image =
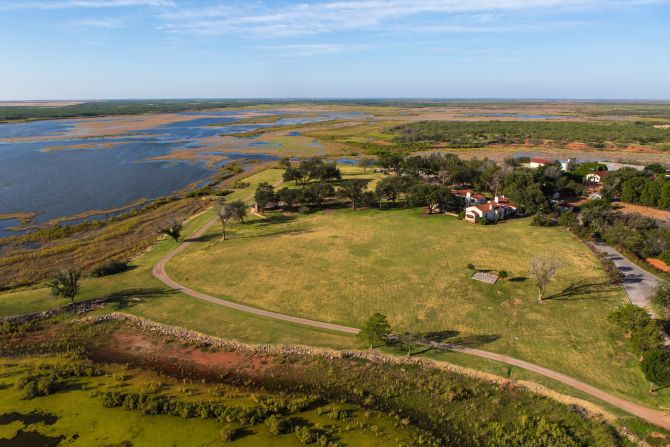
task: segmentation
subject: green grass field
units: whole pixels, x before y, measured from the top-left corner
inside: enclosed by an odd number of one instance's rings
[[[605,316],[624,300],[621,290],[601,285],[604,279],[596,261],[585,247],[562,230],[530,227],[524,219],[489,227],[473,226],[447,216],[425,217],[420,210],[378,211],[358,211],[338,210],[307,215],[276,216],[269,223],[253,217],[248,224],[231,226],[232,240],[221,242],[217,225],[199,242],[168,264],[168,273],[191,287],[232,300],[315,319],[358,325],[373,311],[386,312],[397,329],[442,331],[449,340],[509,354],[564,372],[607,390],[648,404],[669,406],[670,392],[664,391],[651,398],[636,360],[611,338]],[[122,311],[163,323],[250,343],[294,343],[346,349],[358,345],[354,337],[244,314],[172,291],[153,277],[150,268],[177,244],[165,239],[133,262],[133,270],[104,278],[85,278],[78,301],[114,294],[119,298],[102,311]],[[53,299],[45,287],[0,293],[0,316],[40,311],[66,301]],[[536,254],[558,256],[564,264],[548,293],[555,296],[543,305],[537,304],[536,293],[527,273],[530,258]],[[507,270],[513,279],[492,286],[472,281],[466,264],[473,263],[478,269]],[[228,200],[248,198],[259,182],[277,183],[283,171],[272,168],[244,179],[252,185],[231,195]],[[211,210],[186,222],[183,235],[190,235],[214,215]],[[369,177],[372,186],[379,176],[356,167],[343,167],[344,178]],[[460,355],[445,355],[449,362],[480,368]],[[497,364],[484,368],[503,375],[507,367]]]
[[[385,312],[396,330],[415,330],[439,332],[448,340],[507,354],[564,372],[612,392],[647,401],[647,385],[633,359],[628,358],[612,339],[605,317],[626,299],[619,288],[607,285],[599,264],[585,246],[562,229],[530,227],[528,220],[517,220],[486,227],[471,225],[448,216],[425,216],[421,210],[361,211],[338,210],[321,212],[306,216],[275,214],[268,220],[256,219],[233,228],[231,240],[223,241],[213,232],[202,243],[191,247],[167,266],[168,273],[179,282],[202,292],[266,309],[336,323],[360,326],[372,312]],[[547,303],[538,305],[536,288],[528,275],[529,260],[536,255],[553,256],[560,260],[562,266],[550,288]],[[482,270],[507,270],[511,279],[492,285],[472,281],[468,263]]]

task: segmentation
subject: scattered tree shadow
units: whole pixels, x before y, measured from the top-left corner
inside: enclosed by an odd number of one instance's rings
[[[116,292],[110,295],[108,302],[113,305],[114,310],[120,310],[132,307],[147,300],[159,298],[172,294],[172,290],[157,288],[134,288]]]
[[[185,239],[185,242],[201,243],[205,242],[209,242],[216,239],[223,238],[222,233],[209,233],[198,237]]]
[[[602,297],[588,296],[596,292],[611,291],[613,286],[605,282],[590,283],[588,282],[573,282],[561,292],[545,297],[545,300],[577,300],[590,299],[595,300],[602,299]]]
[[[520,283],[527,281],[528,279],[529,278],[525,277],[517,276],[519,277],[515,277],[511,278],[508,280],[509,282]]]
[[[254,435],[257,433],[256,432],[245,427],[241,427],[243,428],[239,428],[235,431],[234,440],[233,438],[234,441],[240,439],[250,436]]]
[[[454,344],[461,346],[473,348],[480,347],[487,344],[494,342],[501,338],[498,334],[475,334],[461,337],[457,337],[450,341]]]
[[[445,330],[443,331],[435,331],[424,334],[422,338],[425,340],[433,342],[443,342],[451,338],[455,337],[460,333],[457,331]]]

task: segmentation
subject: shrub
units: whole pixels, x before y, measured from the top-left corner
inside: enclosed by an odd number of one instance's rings
[[[229,442],[234,441],[237,433],[237,429],[234,428],[229,426],[225,426],[227,427],[222,428],[220,432],[220,436],[221,440],[225,442]]]
[[[461,210],[458,214],[458,219],[460,220],[464,220],[466,215],[466,212],[463,210]]]
[[[626,333],[630,335],[630,342],[633,349],[636,353],[641,354],[658,349],[662,344],[662,339],[659,325],[654,321],[646,310],[637,306],[630,304],[626,304],[609,315],[608,320],[614,324]]]
[[[311,444],[317,441],[317,433],[312,429],[308,427],[304,426],[300,426],[295,428],[295,433],[297,437],[302,444]]]
[[[290,425],[287,419],[276,415],[272,415],[266,419],[265,423],[268,428],[268,430],[271,434],[276,435],[287,433],[290,431]]]
[[[501,270],[498,275],[500,279],[505,279],[509,277],[509,275],[507,271],[505,270]]]
[[[475,270],[475,266],[471,263],[468,263],[467,265],[467,269],[471,270]]]
[[[99,266],[92,271],[92,276],[97,277],[102,277],[119,273],[126,271],[128,268],[128,262],[126,261],[112,260],[100,266]]]
[[[546,227],[553,226],[554,224],[554,220],[549,215],[537,212],[533,217],[531,221],[530,225],[535,226]]]
[[[652,299],[652,303],[660,309],[662,314],[666,316],[670,316],[670,283],[664,282],[658,285],[653,294]]]
[[[641,367],[648,381],[653,383],[660,387],[666,387],[670,386],[670,351],[658,348],[646,354],[641,364]]]

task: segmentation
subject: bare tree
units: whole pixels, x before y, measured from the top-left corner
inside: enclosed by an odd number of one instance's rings
[[[531,260],[530,267],[530,272],[534,279],[538,288],[539,298],[539,303],[544,303],[546,289],[549,284],[561,265],[557,260],[543,257],[535,257]]]

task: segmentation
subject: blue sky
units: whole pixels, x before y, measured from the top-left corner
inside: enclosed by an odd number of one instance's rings
[[[243,97],[323,97],[543,98],[670,99],[670,0],[355,0],[287,1],[253,0],[0,0],[0,99],[53,99]]]

